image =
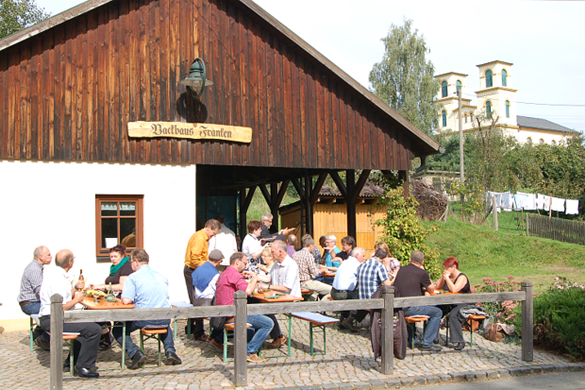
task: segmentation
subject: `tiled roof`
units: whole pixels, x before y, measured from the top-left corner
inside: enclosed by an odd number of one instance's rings
[[[573,133],[576,131],[571,129],[549,121],[545,119],[527,117],[517,115],[517,123],[519,127],[524,128],[532,128],[544,130],[560,132],[567,133]]]

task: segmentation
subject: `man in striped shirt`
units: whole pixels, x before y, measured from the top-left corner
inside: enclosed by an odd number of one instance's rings
[[[299,271],[299,277],[301,288],[311,290],[311,300],[317,300],[319,295],[323,296],[322,299],[327,299],[330,295],[332,286],[314,279],[327,271],[327,267],[321,266],[317,267],[312,254],[314,247],[314,240],[308,233],[302,237],[302,242],[303,248],[299,251],[295,252],[292,258],[297,263]]]
[[[17,299],[22,311],[28,315],[38,315],[40,310],[40,299],[39,295],[43,279],[43,267],[51,263],[52,257],[49,249],[45,246],[39,246],[34,251],[33,256],[33,260],[28,264],[23,273],[21,281],[20,292]],[[38,326],[34,331],[34,339],[36,344],[40,347],[48,351],[49,349],[49,335]]]

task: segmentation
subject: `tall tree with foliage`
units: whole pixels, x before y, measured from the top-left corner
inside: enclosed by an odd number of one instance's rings
[[[413,29],[411,20],[405,20],[403,26],[392,25],[386,38],[381,38],[385,45],[385,51],[382,61],[375,64],[369,76],[369,80],[372,86],[371,90],[378,97],[419,129],[428,134],[438,126],[438,116],[437,109],[433,105],[433,101],[439,90],[439,82],[434,79],[434,67],[430,60],[426,60],[426,55],[429,51],[423,36],[418,34],[418,29]]]
[[[35,0],[0,0],[0,39],[12,34],[25,28],[40,22],[49,17],[50,13],[45,12],[44,8],[37,7]]]

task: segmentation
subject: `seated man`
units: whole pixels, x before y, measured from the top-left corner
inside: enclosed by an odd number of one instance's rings
[[[192,277],[195,290],[195,295],[196,297],[194,306],[210,306],[212,301],[215,296],[216,288],[216,284],[219,277],[219,273],[217,269],[224,259],[222,252],[218,249],[214,249],[209,254],[208,261],[193,271]]]
[[[261,220],[262,225],[261,230],[260,238],[264,243],[269,242],[276,240],[280,240],[285,241],[285,236],[295,229],[293,228],[288,228],[282,229],[276,233],[270,233],[269,229],[272,225],[273,219],[273,215],[270,213],[266,213],[262,215]]]
[[[40,292],[41,305],[39,314],[41,326],[46,332],[50,332],[51,297],[55,294],[63,296],[63,310],[71,310],[75,305],[83,300],[84,294],[76,289],[84,289],[84,281],[78,281],[75,287],[71,289],[71,282],[67,277],[67,273],[74,265],[74,255],[70,250],[64,249],[57,253],[55,261],[56,267],[47,267],[44,271],[43,281]],[[97,323],[63,323],[63,332],[80,333],[74,341],[75,374],[84,377],[99,377],[95,366],[101,333],[101,328]]]
[[[331,295],[334,300],[358,299],[357,278],[357,270],[359,266],[365,259],[365,248],[358,247],[352,250],[348,259],[341,264],[336,273],[332,286]],[[364,319],[368,312],[364,310],[356,313],[348,311],[341,312],[340,321],[338,325],[338,329],[348,329],[354,332],[360,330],[353,325],[354,318],[359,323]]]
[[[292,258],[295,253],[296,253],[297,239],[296,235],[292,234],[289,234],[287,238],[287,254]]]
[[[171,308],[168,293],[168,282],[166,277],[160,273],[153,270],[149,267],[149,256],[144,249],[135,249],[131,254],[131,264],[134,272],[127,278],[121,298],[124,304],[134,304],[136,309],[155,308]],[[113,332],[114,337],[121,346],[125,336],[127,355],[132,358],[129,368],[136,369],[145,361],[146,356],[132,340],[130,335],[133,331],[150,326],[156,326],[167,327],[167,333],[161,335],[167,361],[172,365],[181,364],[181,360],[176,354],[170,323],[170,319],[158,320],[128,321],[126,325],[126,336],[121,327],[114,327]]]
[[[431,294],[435,291],[435,286],[432,282],[428,273],[423,267],[424,261],[424,254],[418,250],[411,253],[410,262],[407,266],[400,268],[394,280],[394,285],[398,290],[401,297],[408,297],[425,295],[425,291]],[[438,334],[442,314],[442,310],[436,307],[430,306],[417,306],[413,307],[405,308],[404,313],[405,317],[419,315],[424,315],[429,317],[426,326],[422,342],[418,348],[418,350],[436,352],[441,351],[442,347],[433,345],[434,340]],[[415,335],[411,335],[409,326],[409,343]]]
[[[236,252],[230,258],[230,265],[220,276],[217,283],[216,294],[216,305],[234,305],[234,293],[237,291],[244,291],[249,297],[256,287],[258,276],[259,275],[245,270],[247,265],[247,258],[242,252]],[[262,344],[266,339],[273,327],[273,321],[265,315],[247,315],[247,322],[251,325],[251,329],[254,333],[247,345],[247,361],[253,363],[263,362],[265,360],[258,356],[257,352]],[[222,351],[223,345],[221,336],[224,329],[216,328],[212,334],[211,344]],[[251,277],[251,281],[247,283],[243,275],[247,277]]]
[[[38,315],[40,310],[41,303],[39,294],[43,280],[43,272],[44,266],[51,263],[52,257],[49,249],[44,246],[39,246],[34,251],[33,256],[33,260],[28,264],[23,273],[21,280],[20,292],[18,297],[18,301],[22,311],[28,315]],[[34,331],[34,343],[48,352],[50,348],[50,338],[47,332],[43,331],[42,327],[36,327]]]
[[[320,294],[323,299],[328,299],[330,295],[332,287],[330,285],[314,279],[327,272],[327,268],[322,266],[318,267],[317,266],[312,255],[315,243],[312,237],[308,233],[302,237],[302,242],[303,248],[295,253],[291,258],[298,264],[300,282],[301,288],[311,290],[311,300],[317,300]]]

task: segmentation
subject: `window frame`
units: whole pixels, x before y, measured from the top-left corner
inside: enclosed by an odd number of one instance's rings
[[[96,194],[95,199],[96,247],[95,253],[97,262],[109,262],[109,249],[102,247],[102,225],[101,204],[107,202],[136,202],[136,209],[135,216],[129,217],[120,216],[120,207],[118,207],[118,214],[116,218],[118,222],[118,235],[120,234],[120,219],[129,218],[136,218],[136,246],[126,248],[131,250],[137,248],[144,248],[143,231],[143,221],[144,203],[143,205],[144,195],[110,195]],[[122,238],[118,237],[118,244],[121,243]]]
[[[487,118],[491,118],[492,116],[492,104],[490,100],[487,100],[486,103],[486,114]]]
[[[442,113],[442,127],[446,127],[447,125],[447,114],[446,110],[443,110]]]
[[[459,91],[462,90],[462,82],[459,80],[457,80],[456,83],[456,89],[457,95],[459,95]]]
[[[493,73],[491,70],[487,70],[485,74],[486,84],[486,88],[494,87],[493,86]]]
[[[444,98],[448,96],[448,86],[447,81],[444,80],[441,85],[442,97],[443,98]]]
[[[510,118],[510,101],[508,100],[507,99],[505,103],[506,107],[506,118]]]
[[[503,87],[507,87],[507,72],[504,68],[502,71],[502,85]]]

